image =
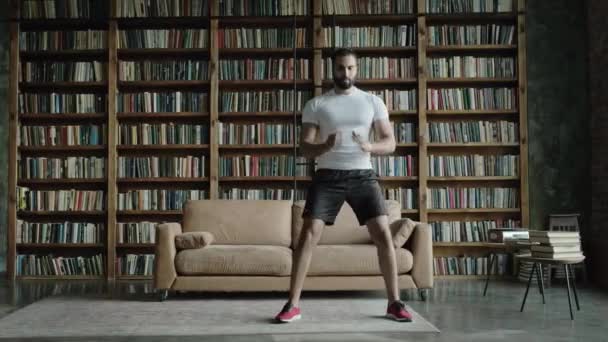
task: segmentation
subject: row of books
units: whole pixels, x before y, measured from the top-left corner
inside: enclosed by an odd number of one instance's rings
[[[105,177],[105,158],[99,157],[92,156],[88,157],[58,157],[54,158],[44,157],[26,157],[20,160],[18,164],[18,177],[21,179],[84,179],[101,178]]]
[[[428,75],[432,78],[514,78],[516,74],[516,62],[514,57],[488,57],[466,56],[450,56],[448,57],[430,57],[427,59]]]
[[[144,61],[120,61],[118,67],[119,79],[123,81],[146,81],[169,80],[208,80],[209,76],[208,61],[190,60],[156,61],[146,60]]]
[[[379,176],[385,177],[398,176],[415,176],[417,173],[417,164],[415,161],[415,157],[411,155],[404,156],[373,156],[371,160],[373,168],[377,172]]]
[[[397,143],[413,143],[417,141],[417,137],[416,124],[409,122],[391,122],[394,132],[395,139]],[[372,140],[377,140],[375,130],[372,130]]]
[[[18,132],[18,139],[20,146],[69,146],[92,145],[103,145],[107,136],[107,129],[106,125],[96,125],[90,124],[88,125],[44,126],[21,126]]]
[[[428,26],[428,42],[430,46],[475,45],[510,45],[514,44],[515,25],[509,24],[491,24],[469,25],[458,25],[451,24],[447,25]]]
[[[18,200],[25,205],[21,208],[28,211],[103,211],[105,208],[105,200],[104,191],[86,190],[78,190],[74,189],[68,190],[32,190],[26,189],[19,196],[23,196]]]
[[[155,254],[126,254],[118,258],[117,267],[117,274],[124,276],[152,276],[154,269],[154,262]]]
[[[372,14],[376,15],[389,14],[410,14],[414,12],[414,0],[401,0],[381,1],[359,0],[324,0],[322,3],[322,10],[323,14],[332,15],[367,15]]]
[[[21,2],[21,10],[20,14],[23,19],[34,19],[77,18],[90,18],[101,19],[107,16],[108,10],[108,4],[103,1],[79,0],[25,0]]]
[[[505,12],[512,12],[514,9],[513,5],[513,0],[426,0],[426,13],[482,13]]]
[[[24,254],[19,254],[16,258],[15,263],[17,276],[99,276],[103,275],[105,266],[103,254],[99,254],[91,256],[79,256],[75,257],[57,256],[50,254],[46,255]]]
[[[430,142],[437,143],[517,143],[519,140],[519,123],[510,121],[500,120],[498,121],[467,121],[445,122],[431,122],[427,123]]]
[[[487,275],[488,273],[494,275],[503,275],[507,273],[508,261],[508,254],[496,254],[497,258],[493,268],[489,270],[489,258],[487,257],[459,256],[461,257],[434,257],[433,267],[434,275]]]
[[[415,89],[408,90],[390,89],[385,89],[383,90],[368,90],[368,92],[375,95],[380,97],[383,101],[389,111],[398,110],[417,110],[417,93]]]
[[[118,178],[156,178],[160,177],[175,178],[197,178],[206,176],[206,156],[159,156],[141,157],[121,156],[118,159]]]
[[[416,25],[412,24],[410,25],[401,25],[395,26],[385,25],[370,27],[363,26],[357,27],[347,27],[335,26],[323,28],[323,42],[325,47],[349,47],[353,48],[370,47],[415,47],[417,34],[416,29]]]
[[[294,130],[294,124],[257,123],[253,124],[240,124],[219,122],[217,126],[218,128],[218,134],[219,144],[292,144],[300,138],[301,125],[297,125]]]
[[[312,92],[308,90],[285,90],[281,89],[272,91],[257,91],[235,92],[230,91],[220,92],[219,110],[222,112],[250,112],[273,111],[291,111],[303,108],[306,101],[312,98]]]
[[[140,123],[138,124],[120,124],[118,128],[118,136],[120,144],[135,145],[155,145],[178,144],[193,144],[197,145],[209,143],[208,125],[165,123]]]
[[[290,155],[240,155],[236,156],[220,156],[219,165],[219,176],[243,177],[278,176],[309,176],[308,168],[302,164],[306,163],[306,159],[302,157],[295,158]]]
[[[130,244],[156,243],[156,228],[157,222],[144,221],[140,222],[117,222],[117,242],[121,244],[125,243]]]
[[[182,210],[184,203],[189,200],[207,199],[208,195],[208,191],[204,190],[184,189],[175,190],[157,189],[139,189],[118,193],[118,197],[117,206],[118,210]]]
[[[407,188],[384,188],[383,190],[385,198],[388,200],[393,200],[398,201],[401,205],[401,209],[416,209],[418,205],[417,204],[418,202],[417,189]]]
[[[118,48],[138,49],[147,48],[171,48],[175,49],[192,48],[204,49],[209,47],[209,33],[207,29],[134,29],[132,30],[119,30],[118,35]]]
[[[362,56],[357,59],[357,79],[402,79],[415,78],[417,74],[416,71],[416,60],[412,57],[408,58],[380,57],[374,57]],[[322,66],[324,78],[329,79],[333,79],[333,72],[334,66],[331,58],[326,58],[322,60]]]
[[[306,196],[306,190],[296,190],[285,188],[286,189],[278,188],[242,188],[220,187],[219,196],[221,199],[238,200],[305,200]]]
[[[433,241],[440,242],[487,242],[489,239],[488,230],[505,227],[519,227],[521,224],[519,220],[506,219],[504,220],[465,221],[442,221],[428,222],[431,225]]]
[[[105,112],[107,107],[106,95],[98,94],[86,94],[56,93],[42,93],[38,94],[28,93],[20,93],[18,96],[19,113],[50,113],[54,114],[65,113],[88,113]]]
[[[517,108],[516,89],[503,87],[495,88],[454,88],[432,89],[427,89],[427,109],[432,110],[512,110]]]
[[[479,155],[429,155],[429,176],[433,177],[456,176],[517,176],[519,168],[519,155]]]
[[[17,220],[16,231],[16,243],[64,244],[77,244],[88,243],[95,244],[104,242],[105,227],[103,223],[71,222],[27,222],[23,220]]]
[[[180,17],[195,16],[200,17],[209,15],[209,4],[208,0],[121,0],[116,7],[118,17],[124,17],[128,18],[139,17]]]
[[[225,16],[279,16],[302,15],[306,15],[310,14],[311,4],[311,0],[223,0],[219,2],[219,14]]]
[[[311,71],[311,60],[302,58],[276,58],[271,57],[264,59],[232,59],[234,60],[222,59],[219,62],[219,80],[291,80],[295,79],[302,80],[310,79]]]
[[[217,33],[218,37],[218,48],[265,48],[302,48],[311,46],[308,30],[305,28],[252,28],[242,27],[240,28],[233,28],[219,29]]]
[[[476,209],[483,208],[518,208],[519,204],[519,191],[517,188],[485,187],[460,188],[450,187],[433,187],[427,189],[427,208],[438,209],[459,209],[472,208]]]
[[[21,64],[22,67],[20,77],[22,81],[29,82],[86,82],[105,81],[107,76],[107,63],[95,61],[65,62],[25,62]]]
[[[119,93],[117,97],[117,111],[121,112],[208,112],[209,104],[209,98],[207,93],[195,92],[185,92],[177,91],[175,92],[152,92],[130,93]]]
[[[19,35],[19,46],[21,51],[49,51],[80,50],[105,49],[108,47],[107,42],[107,31],[101,30],[88,30],[68,31],[70,30],[54,31],[22,31]]]

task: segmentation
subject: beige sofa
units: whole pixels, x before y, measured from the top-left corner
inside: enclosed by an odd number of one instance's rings
[[[163,301],[170,291],[288,291],[292,264],[292,252],[301,230],[303,202],[250,200],[198,200],[187,202],[184,208],[182,223],[158,224],[154,273],[154,286]],[[304,290],[375,290],[384,289],[384,283],[380,272],[376,250],[365,227],[360,227],[350,206],[345,203],[334,225],[326,227],[319,243],[314,250]],[[400,289],[427,289],[433,287],[433,271],[431,230],[428,224],[410,221],[413,231],[404,246],[396,249]],[[176,246],[176,236],[188,232],[210,232],[214,238],[211,244],[201,248],[179,250]],[[387,200],[389,211],[389,221],[393,222],[401,218],[399,203]],[[424,300],[427,291],[421,291]]]

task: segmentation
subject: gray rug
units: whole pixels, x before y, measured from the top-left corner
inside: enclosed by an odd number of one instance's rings
[[[392,321],[384,318],[386,300],[365,298],[359,299],[304,299],[301,304],[303,319],[289,324],[272,324],[272,318],[284,303],[284,299],[170,299],[162,303],[154,301],[96,298],[51,297],[34,303],[12,313],[0,320],[0,337],[49,337],[72,336],[155,336],[274,334],[315,333],[405,332],[440,332],[437,328],[408,307],[414,316],[414,321],[410,323]]]

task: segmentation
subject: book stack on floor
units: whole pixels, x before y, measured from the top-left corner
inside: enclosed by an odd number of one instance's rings
[[[576,258],[583,257],[580,241],[580,236],[579,232],[553,231],[529,231],[530,239],[530,243],[538,243],[538,245],[533,245],[531,248],[532,257],[553,259]]]

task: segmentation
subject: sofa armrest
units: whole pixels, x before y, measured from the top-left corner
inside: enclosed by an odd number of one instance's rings
[[[176,248],[175,243],[175,237],[182,233],[181,223],[164,223],[156,226],[156,239],[155,252],[154,275],[154,283],[155,289],[170,289],[177,276],[175,265]]]
[[[433,288],[433,249],[432,234],[430,225],[426,223],[417,223],[412,235],[409,240],[408,246],[413,255],[413,267],[411,273],[414,282],[418,288]]]

